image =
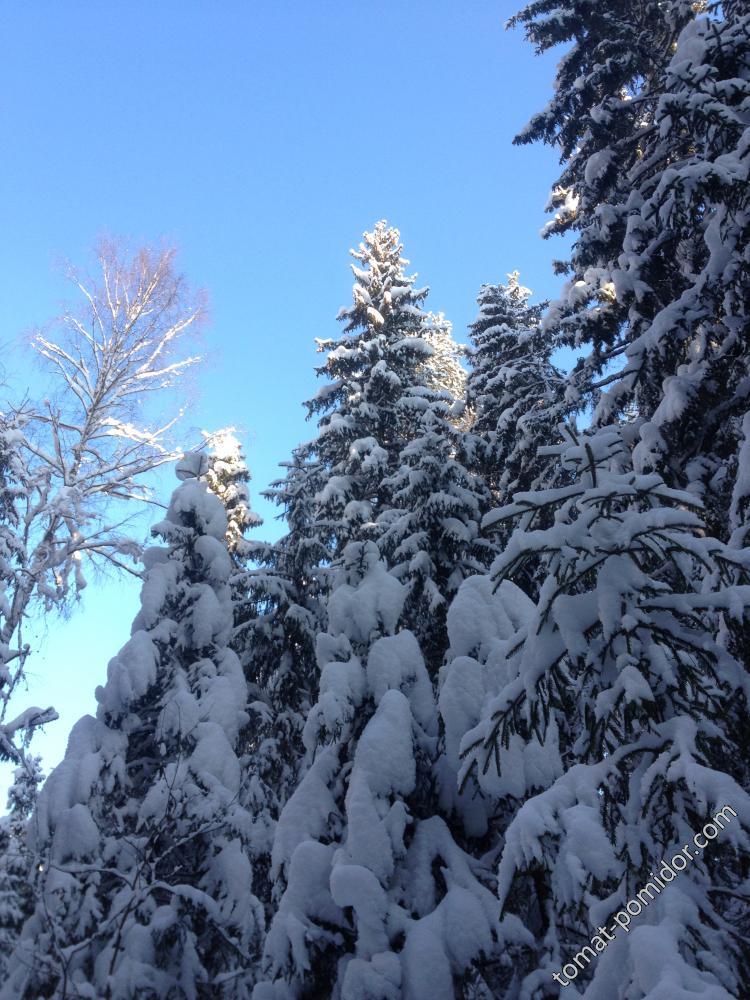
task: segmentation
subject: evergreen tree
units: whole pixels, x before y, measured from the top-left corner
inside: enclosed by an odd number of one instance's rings
[[[550,460],[548,448],[559,436],[558,425],[571,405],[565,401],[566,380],[550,361],[551,337],[542,329],[541,320],[546,303],[529,306],[530,291],[519,283],[518,272],[513,272],[505,285],[483,285],[478,297],[479,315],[469,329],[472,341],[467,396],[472,422],[462,439],[461,452],[466,465],[486,479],[495,503],[506,504],[518,492],[553,484],[562,485],[565,477],[558,464]],[[524,581],[518,581],[529,595],[536,597],[545,571],[537,559],[526,564]],[[501,551],[508,542],[510,531],[496,528],[494,541],[497,549]],[[484,505],[483,513],[487,513],[490,505]]]
[[[326,566],[330,561],[330,552],[321,544],[316,531],[317,496],[326,481],[320,464],[303,456],[303,448],[294,449],[291,460],[281,464],[287,475],[273,483],[263,494],[278,505],[287,530],[279,540],[270,544],[255,541],[252,546],[252,558],[256,565],[245,574],[242,580],[247,621],[237,628],[238,641],[244,652],[247,676],[264,691],[278,707],[297,708],[304,704],[308,706],[315,675],[315,637],[324,623],[325,609],[324,605]]]
[[[370,997],[418,1000],[448,997],[483,953],[494,953],[499,933],[496,898],[483,881],[483,871],[457,845],[447,824],[436,814],[433,772],[439,736],[433,690],[416,638],[408,628],[397,631],[409,591],[386,568],[373,542],[347,545],[329,604],[329,630],[319,636],[317,646],[321,675],[318,701],[308,715],[303,736],[309,754],[308,767],[281,815],[274,844],[274,874],[287,884],[266,940],[265,965],[269,980],[256,986],[254,1000],[333,996],[348,1000]]]
[[[587,997],[686,997],[693,991],[716,997],[739,996],[750,974],[745,943],[750,921],[746,891],[750,796],[743,786],[745,750],[733,703],[746,700],[750,676],[717,640],[717,613],[742,620],[750,609],[749,559],[707,535],[693,495],[667,487],[658,475],[632,472],[628,437],[633,428],[612,428],[576,436],[559,451],[572,483],[564,488],[519,494],[489,520],[513,519],[519,526],[492,569],[491,584],[505,586],[522,572],[524,562],[543,553],[549,572],[532,613],[520,614],[514,634],[498,641],[479,672],[457,657],[446,671],[445,686],[470,691],[471,711],[448,700],[445,726],[462,759],[462,793],[485,795],[499,855],[498,890],[504,914],[518,916],[529,934],[519,935],[514,949],[516,977],[500,996],[535,996],[558,990],[552,979],[566,965]],[[737,815],[710,849],[692,857],[673,885],[652,886],[636,926],[609,943],[603,935],[583,954],[599,926],[614,927],[614,918],[657,873],[663,858],[671,859],[725,805]],[[551,527],[537,528],[550,507],[556,512]]]
[[[401,623],[416,636],[430,676],[436,678],[447,648],[446,615],[447,607],[464,578],[487,569],[493,554],[491,544],[480,536],[479,523],[488,503],[488,493],[482,480],[467,470],[458,457],[462,434],[450,419],[456,403],[447,391],[436,393],[425,389],[412,394],[414,438],[401,451],[399,471],[384,481],[393,506],[379,518],[379,547],[394,575],[408,587]]]
[[[633,415],[640,435],[633,454],[639,471],[659,470],[670,485],[685,487],[703,499],[710,532],[726,539],[748,395],[747,248],[750,231],[746,106],[750,93],[750,17],[744,3],[695,3],[690,0],[656,0],[635,4],[622,0],[592,4],[585,0],[536,0],[515,17],[540,52],[571,39],[575,43],[559,63],[553,99],[515,141],[543,140],[559,147],[564,167],[550,206],[559,211],[547,231],[574,233],[577,237],[569,264],[560,267],[571,274],[563,295],[544,320],[557,342],[586,349],[574,372],[569,398],[594,403],[594,424],[604,426],[623,415]]]
[[[269,878],[271,848],[278,814],[295,780],[301,753],[300,735],[303,720],[298,706],[305,703],[306,681],[304,666],[289,650],[300,651],[296,634],[286,646],[287,630],[283,624],[288,613],[290,621],[294,616],[290,608],[289,591],[297,581],[286,578],[278,553],[284,542],[271,545],[245,538],[247,531],[263,522],[251,509],[248,486],[251,476],[233,427],[205,435],[211,445],[204,481],[223,503],[227,517],[227,547],[235,567],[231,580],[234,602],[234,627],[230,644],[240,659],[248,689],[247,720],[239,734],[237,752],[243,777],[239,803],[253,816],[254,834],[248,851],[253,868],[253,891],[269,915],[274,888]]]
[[[241,735],[247,806],[265,825],[266,839],[254,841],[257,893],[268,908],[282,889],[270,879],[271,853],[275,824],[285,803],[296,786],[304,754],[302,732],[305,716],[315,700],[318,677],[315,659],[315,638],[325,619],[325,586],[323,565],[328,561],[328,552],[320,545],[313,529],[314,499],[319,487],[319,467],[314,463],[305,461],[297,450],[284,466],[288,473],[263,494],[280,506],[288,531],[273,544],[254,542],[250,551],[255,564],[238,579],[238,590],[244,596],[238,601],[239,617],[233,641],[248,681],[250,720]]]
[[[251,476],[240,442],[234,433],[235,428],[229,427],[205,436],[210,446],[208,454],[208,469],[205,476],[205,480],[210,490],[221,500],[227,515],[227,549],[235,561],[241,564],[247,560],[250,550],[245,535],[249,530],[262,524],[262,519],[252,511],[248,486]]]
[[[307,405],[309,416],[319,415],[318,436],[300,451],[305,460],[315,459],[325,474],[325,482],[317,498],[316,529],[321,545],[336,558],[348,542],[374,535],[374,523],[390,502],[383,481],[397,470],[402,447],[412,436],[412,412],[407,403],[410,390],[421,385],[426,373],[420,372],[420,364],[434,353],[422,335],[430,320],[422,307],[429,290],[414,288],[415,277],[406,274],[399,232],[380,221],[352,254],[358,264],[352,266],[355,278],[352,307],[340,310],[339,318],[344,324],[344,334],[338,341],[320,340],[317,348],[328,355],[325,363],[316,372],[328,381]]]
[[[131,638],[109,665],[107,684],[97,690],[98,717],[85,717],[73,728],[65,758],[45,782],[32,823],[33,847],[43,869],[35,887],[37,904],[12,958],[2,998],[70,997],[248,997],[264,914],[252,891],[251,846],[255,834],[253,817],[240,805],[242,776],[237,755],[240,730],[246,721],[247,689],[237,657],[229,648],[233,619],[229,581],[232,566],[225,545],[227,520],[221,503],[197,477],[207,472],[206,456],[193,455],[181,462],[177,472],[184,482],[174,493],[165,519],[154,530],[167,544],[147,551],[145,580]]]
[[[460,428],[466,425],[465,405],[467,382],[467,373],[462,363],[467,348],[454,341],[452,324],[441,314],[428,313],[420,335],[432,349],[433,353],[422,361],[418,369],[423,384],[430,390],[447,393],[453,402],[452,418]]]
[[[36,801],[37,789],[42,779],[40,758],[26,755],[23,765],[15,770],[13,783],[8,794],[8,813],[0,821],[0,982],[6,978],[8,961],[25,921],[33,913],[34,901],[32,886],[32,874],[33,858],[27,843],[27,825]]]
[[[518,272],[513,272],[505,285],[483,285],[478,297],[479,315],[469,328],[472,345],[469,356],[471,363],[467,389],[467,400],[473,419],[463,445],[473,467],[480,470],[500,503],[508,502],[515,492],[531,489],[541,484],[550,461],[537,453],[539,447],[552,444],[563,413],[565,379],[550,361],[551,339],[541,328],[541,317],[546,304],[529,305],[530,290],[520,285]]]

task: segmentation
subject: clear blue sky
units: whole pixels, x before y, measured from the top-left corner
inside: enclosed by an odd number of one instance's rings
[[[431,290],[430,309],[445,311],[462,341],[480,283],[500,280],[515,267],[540,298],[551,296],[559,285],[549,263],[563,248],[540,240],[544,201],[556,173],[556,156],[548,149],[511,146],[512,136],[548,100],[556,58],[536,58],[519,33],[503,30],[516,5],[500,0],[372,0],[368,3],[273,0],[130,0],[128,4],[9,0],[0,7],[0,233],[0,340],[3,363],[15,389],[27,386],[29,359],[19,346],[21,331],[54,315],[64,290],[51,265],[62,256],[82,262],[97,235],[104,231],[151,243],[163,237],[179,247],[181,268],[211,296],[211,324],[204,343],[210,359],[199,377],[201,395],[187,427],[241,426],[254,478],[253,504],[266,519],[274,513],[257,496],[298,441],[313,435],[299,403],[315,391],[313,338],[337,335],[336,313],[350,298],[349,248],[380,217],[399,227],[413,267]],[[91,585],[69,623],[43,625],[28,698],[33,704],[55,704],[63,717],[35,742],[49,767],[61,757],[71,724],[94,707],[93,688],[106,677],[106,663],[126,639],[138,599],[134,584]]]

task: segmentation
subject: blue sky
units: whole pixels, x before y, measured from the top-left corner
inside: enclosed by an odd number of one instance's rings
[[[537,58],[519,33],[502,28],[516,6],[501,0],[373,0],[363,3],[274,0],[132,0],[127,4],[11,0],[0,8],[0,129],[4,138],[0,170],[0,341],[6,376],[15,394],[33,382],[21,334],[57,313],[65,289],[52,264],[62,256],[81,263],[101,232],[127,235],[134,245],[165,239],[180,249],[180,265],[192,282],[208,290],[212,317],[203,345],[209,359],[198,377],[200,393],[184,431],[235,424],[242,429],[254,478],[253,505],[267,520],[275,512],[257,496],[295,444],[313,434],[300,403],[316,389],[314,338],[337,335],[336,312],[351,296],[348,250],[379,217],[399,227],[413,268],[431,289],[429,308],[446,312],[460,341],[474,314],[477,289],[516,268],[541,299],[559,288],[549,262],[563,247],[540,240],[544,203],[557,169],[551,149],[511,146],[512,137],[549,98],[556,57]],[[71,723],[95,707],[93,688],[106,678],[106,663],[127,637],[138,598],[133,583],[91,584],[68,623],[40,622],[27,699],[38,705],[56,704],[62,718],[35,741],[48,766],[60,759]]]

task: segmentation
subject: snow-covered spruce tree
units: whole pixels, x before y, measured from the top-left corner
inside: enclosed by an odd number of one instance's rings
[[[262,519],[252,510],[248,486],[251,476],[240,441],[236,436],[234,427],[227,427],[219,431],[204,435],[209,446],[208,457],[209,465],[204,479],[210,490],[222,501],[227,517],[227,532],[226,539],[228,551],[235,561],[241,565],[246,561],[249,555],[248,540],[244,537],[249,530],[262,524]]]
[[[424,385],[435,392],[447,392],[453,401],[451,418],[459,428],[464,429],[469,424],[465,405],[466,401],[467,373],[462,361],[466,354],[466,347],[457,343],[454,338],[452,325],[442,313],[429,313],[419,335],[432,349],[433,353],[422,361],[418,370]]]
[[[26,754],[23,765],[15,769],[13,782],[8,794],[8,813],[0,819],[0,982],[6,979],[8,961],[25,921],[33,913],[34,903],[32,887],[32,874],[33,858],[27,843],[27,828],[29,819],[36,802],[37,790],[42,778],[40,758]]]
[[[265,942],[265,969],[269,979],[255,987],[254,1000],[333,997],[343,1000],[439,1000],[452,997],[481,956],[496,951],[500,932],[496,895],[483,882],[482,869],[458,847],[447,824],[437,815],[433,769],[438,747],[437,715],[432,686],[416,638],[409,629],[396,630],[409,592],[386,568],[373,541],[347,545],[329,604],[329,630],[318,638],[318,658],[321,671],[319,699],[307,718],[304,736],[309,755],[308,768],[281,815],[274,844],[274,876],[287,883]]]
[[[504,915],[515,914],[530,933],[513,948],[515,976],[497,996],[532,998],[557,994],[563,965],[588,1000],[617,997],[679,1000],[693,995],[727,999],[741,995],[750,977],[747,938],[750,922],[747,887],[750,814],[750,796],[743,786],[745,752],[731,707],[735,697],[746,698],[750,685],[747,670],[716,641],[718,612],[741,619],[750,608],[749,559],[706,534],[693,494],[668,488],[657,474],[635,474],[630,465],[631,428],[609,428],[581,435],[559,451],[573,481],[565,488],[516,495],[515,502],[489,516],[490,523],[512,517],[519,527],[491,570],[494,586],[507,587],[528,559],[544,553],[549,572],[534,610],[524,609],[514,635],[497,644],[480,672],[457,659],[446,669],[447,681],[458,695],[465,690],[461,787],[485,795],[499,855],[498,889]],[[672,859],[704,824],[727,805],[735,816],[707,850],[685,863],[678,879],[655,884],[663,858]],[[648,884],[636,925],[608,939],[598,928],[612,929],[614,916]],[[459,734],[452,701],[446,725],[455,744]],[[551,506],[555,523],[539,530],[535,526]]]
[[[291,460],[280,465],[287,472],[262,494],[280,507],[286,531],[275,543],[252,542],[251,551],[255,565],[242,576],[243,599],[239,602],[246,619],[237,629],[238,648],[243,649],[247,677],[282,707],[308,703],[315,672],[315,639],[325,622],[324,579],[331,555],[319,539],[316,530],[317,496],[327,480],[319,462],[303,457],[303,448],[294,449]]]
[[[404,406],[404,398],[430,374],[421,370],[421,365],[434,351],[420,334],[432,322],[422,307],[429,290],[414,288],[415,277],[406,274],[399,232],[381,221],[364,238],[354,256],[353,304],[338,314],[345,326],[340,340],[320,340],[317,347],[328,356],[316,372],[328,381],[306,405],[310,417],[318,415],[318,436],[301,450],[303,459],[315,458],[327,478],[317,499],[316,531],[322,545],[336,558],[350,540],[359,540],[374,531],[374,522],[389,504],[383,480],[397,470],[402,447],[413,435],[411,410]]]
[[[469,328],[471,343],[469,355],[471,365],[467,385],[467,401],[473,419],[463,445],[473,467],[481,472],[495,495],[496,502],[505,503],[518,491],[536,488],[544,479],[550,460],[537,455],[538,448],[553,443],[563,411],[565,377],[550,363],[551,337],[541,329],[540,320],[546,304],[529,305],[530,290],[520,284],[518,272],[512,272],[506,284],[483,285],[478,296],[479,315]]]
[[[489,503],[489,494],[481,478],[469,471],[458,457],[463,434],[450,419],[457,403],[447,390],[436,392],[426,389],[414,391],[409,400],[413,415],[414,438],[401,450],[399,470],[384,481],[392,506],[380,516],[378,546],[392,572],[408,589],[400,625],[411,630],[417,639],[430,676],[436,678],[447,648],[446,617],[447,607],[464,579],[487,569],[496,550],[480,535],[479,522]]]
[[[421,434],[419,419],[430,396],[448,401],[451,419],[458,416],[464,401],[448,387],[463,395],[464,373],[448,321],[422,309],[428,290],[414,288],[415,277],[406,274],[399,232],[380,221],[351,255],[355,257],[352,306],[338,313],[345,326],[339,341],[318,341],[319,351],[327,353],[327,361],[316,372],[328,381],[306,405],[309,417],[318,416],[318,436],[297,449],[286,479],[279,481],[269,495],[284,507],[292,530],[277,545],[258,548],[256,555],[262,570],[248,577],[249,586],[273,604],[275,592],[288,591],[290,579],[300,594],[282,598],[281,605],[307,610],[303,616],[307,649],[311,651],[315,633],[325,626],[320,598],[326,587],[326,568],[339,557],[348,541],[377,537],[383,528],[377,523],[394,504],[390,496],[405,445]],[[268,663],[279,659],[265,655],[256,641],[250,643],[251,655]]]
[[[461,456],[466,465],[485,479],[495,505],[509,503],[514,493],[553,484],[562,485],[563,470],[538,450],[559,439],[558,425],[569,408],[565,401],[566,379],[550,361],[551,337],[542,329],[540,320],[546,304],[529,305],[530,290],[520,284],[518,272],[509,273],[507,284],[483,285],[478,296],[479,315],[469,329],[471,340],[467,401],[472,422],[461,440]],[[538,562],[526,565],[526,580],[520,582],[526,592],[535,597],[543,574]],[[509,539],[509,530],[496,531],[495,544],[500,551]]]
[[[254,841],[255,891],[268,907],[283,889],[269,878],[274,827],[281,810],[296,785],[304,756],[302,733],[305,717],[316,697],[318,677],[315,655],[315,640],[325,621],[325,590],[321,567],[330,557],[317,540],[313,528],[314,498],[320,487],[319,467],[305,460],[295,451],[290,461],[282,464],[288,472],[264,494],[280,506],[288,531],[273,544],[254,542],[249,547],[254,565],[238,577],[238,611],[233,643],[242,663],[250,696],[248,724],[241,733],[242,764],[246,779],[243,786],[247,807],[258,818],[263,814],[267,838]]]
[[[574,44],[559,63],[554,96],[516,141],[543,140],[559,147],[564,165],[550,206],[559,211],[547,231],[576,233],[565,292],[544,320],[558,342],[588,349],[575,370],[570,391],[572,402],[593,401],[595,425],[606,425],[626,411],[634,411],[641,435],[634,454],[637,470],[658,469],[669,485],[685,487],[702,498],[709,531],[726,540],[744,414],[748,408],[748,318],[750,206],[747,106],[750,95],[750,16],[746,4],[608,0],[593,5],[586,0],[536,0],[510,22],[522,25],[539,52],[574,39]]]
[[[237,753],[243,777],[239,802],[253,816],[254,834],[248,852],[253,869],[253,892],[269,913],[274,889],[269,878],[271,849],[276,820],[293,784],[302,754],[300,737],[303,719],[299,709],[307,688],[301,663],[290,667],[288,651],[283,648],[286,632],[281,624],[290,606],[284,600],[294,583],[280,572],[266,571],[267,566],[278,570],[278,547],[246,538],[247,531],[263,522],[251,509],[248,486],[251,476],[233,427],[205,435],[208,446],[208,468],[203,478],[211,491],[220,498],[227,516],[226,544],[234,565],[231,582],[234,610],[234,626],[230,645],[240,659],[248,689],[247,719],[238,736]]]
[[[131,638],[109,665],[107,683],[97,690],[98,717],[83,717],[72,731],[65,758],[45,782],[31,825],[32,846],[43,868],[35,888],[37,904],[11,960],[8,979],[0,996],[14,1000],[47,997],[133,998],[154,997],[248,997],[264,915],[252,891],[253,873],[248,859],[254,834],[254,818],[240,805],[242,776],[237,753],[240,730],[246,721],[247,690],[239,661],[229,647],[233,621],[229,579],[232,566],[225,546],[226,517],[220,502],[197,477],[206,473],[206,456],[193,454],[177,466],[183,484],[175,491],[164,520],[153,529],[167,544],[145,552],[147,571]]]

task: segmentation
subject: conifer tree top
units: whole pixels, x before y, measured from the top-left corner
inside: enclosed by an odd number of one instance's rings
[[[326,479],[316,497],[315,519],[322,544],[338,556],[348,542],[372,533],[375,520],[388,505],[387,491],[383,487],[384,477],[396,471],[402,446],[413,436],[415,413],[422,408],[421,395],[433,376],[424,363],[436,353],[428,340],[428,331],[435,331],[436,320],[422,308],[429,289],[414,287],[415,275],[407,275],[399,232],[381,220],[371,232],[366,232],[358,250],[352,250],[354,281],[352,306],[339,311],[338,319],[344,324],[344,334],[338,339],[317,340],[318,350],[327,357],[316,373],[327,381],[307,404],[308,416],[319,415],[318,437],[300,451],[306,460],[314,456]]]
[[[400,300],[405,294],[415,304],[426,297],[427,289],[412,289],[417,275],[407,275],[408,260],[402,256],[403,248],[399,230],[389,226],[385,220],[379,220],[371,232],[365,232],[358,249],[350,252],[357,263],[352,265],[355,282],[353,289],[353,306],[340,310],[339,319],[345,321],[344,333],[350,333],[361,327],[370,326],[377,329],[383,326],[393,312],[398,310]]]

